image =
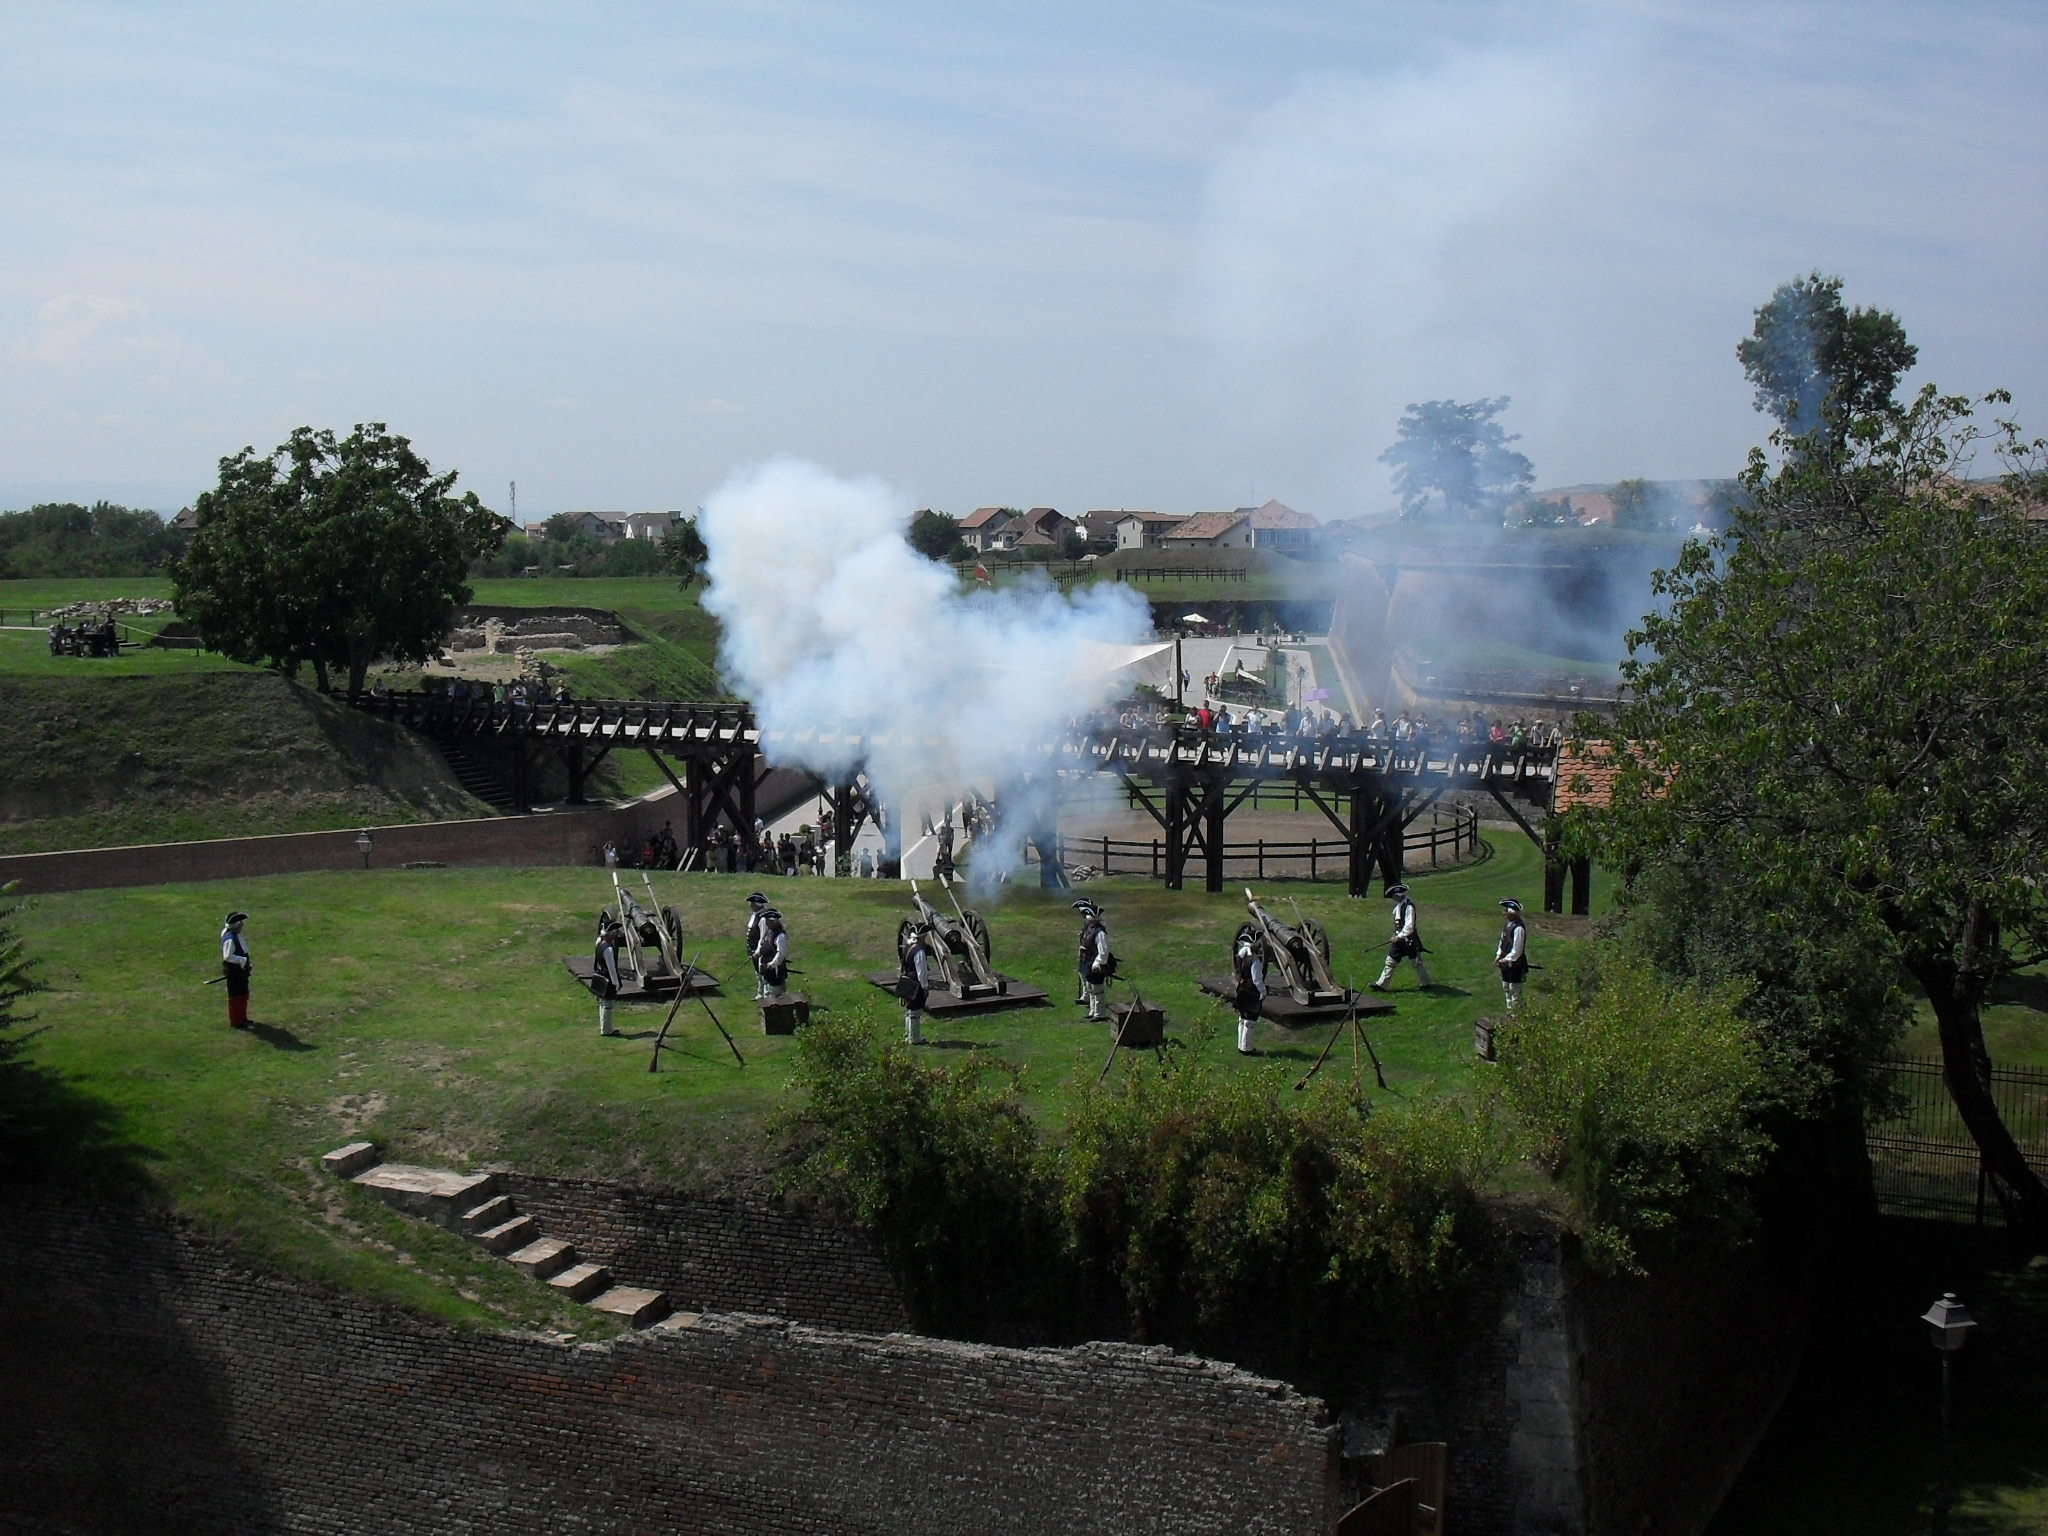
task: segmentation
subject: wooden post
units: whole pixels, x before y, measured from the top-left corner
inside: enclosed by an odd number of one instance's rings
[[[1591,882],[1589,858],[1580,858],[1570,862],[1571,888],[1571,910],[1574,915],[1585,916],[1590,915]]]
[[[1203,804],[1206,850],[1206,872],[1205,889],[1210,893],[1221,893],[1225,887],[1224,869],[1226,800],[1227,781],[1211,782]]]
[[[1184,772],[1176,764],[1164,796],[1166,844],[1165,853],[1164,887],[1169,890],[1183,890],[1186,858],[1187,793]]]

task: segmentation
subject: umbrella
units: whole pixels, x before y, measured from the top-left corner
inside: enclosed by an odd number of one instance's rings
[[[1307,691],[1301,695],[1302,702],[1316,702],[1330,699],[1333,695],[1331,691],[1323,688],[1315,688]]]
[[[1207,617],[1195,612],[1190,612],[1181,616],[1181,622],[1192,624],[1205,624],[1211,622]]]

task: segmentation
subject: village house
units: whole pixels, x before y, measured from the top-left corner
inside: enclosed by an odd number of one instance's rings
[[[1319,527],[1318,519],[1309,514],[1297,511],[1275,500],[1270,500],[1251,513],[1252,548],[1305,556],[1313,549]]]
[[[959,522],[958,531],[962,541],[971,551],[985,553],[1000,547],[996,540],[1020,515],[1013,509],[998,507],[983,507],[977,509]]]
[[[1182,515],[1150,511],[1127,511],[1119,514],[1114,525],[1118,551],[1160,549],[1163,535],[1186,520]]]
[[[1211,549],[1252,548],[1254,543],[1252,520],[1254,509],[1242,508],[1229,511],[1199,513],[1187,518],[1162,534],[1159,547],[1167,550],[1207,548]]]

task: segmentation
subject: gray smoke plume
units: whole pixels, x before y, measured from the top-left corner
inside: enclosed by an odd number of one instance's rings
[[[786,457],[738,470],[706,500],[699,524],[708,548],[706,609],[724,625],[720,660],[730,685],[752,703],[776,761],[837,778],[863,761],[886,802],[899,805],[921,790],[1001,787],[1073,715],[1102,706],[1117,688],[1106,663],[1111,649],[1150,639],[1148,610],[1128,588],[1107,584],[1085,588],[1069,599],[1045,583],[963,593],[951,568],[916,554],[903,538],[913,510],[907,499],[876,478],[842,479],[811,463]],[[1005,804],[1008,844],[977,854],[976,873],[984,877],[1013,854],[1025,820]]]

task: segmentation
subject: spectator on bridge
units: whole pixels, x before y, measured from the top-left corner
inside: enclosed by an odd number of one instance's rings
[[[1261,713],[1255,709],[1248,712],[1244,721],[1244,734],[1248,737],[1254,737],[1262,734],[1264,728]]]
[[[797,852],[795,842],[787,831],[780,835],[776,845],[779,866],[782,874],[794,878],[798,872]]]
[[[1336,725],[1336,734],[1347,737],[1356,733],[1356,727],[1348,711],[1340,713]]]

